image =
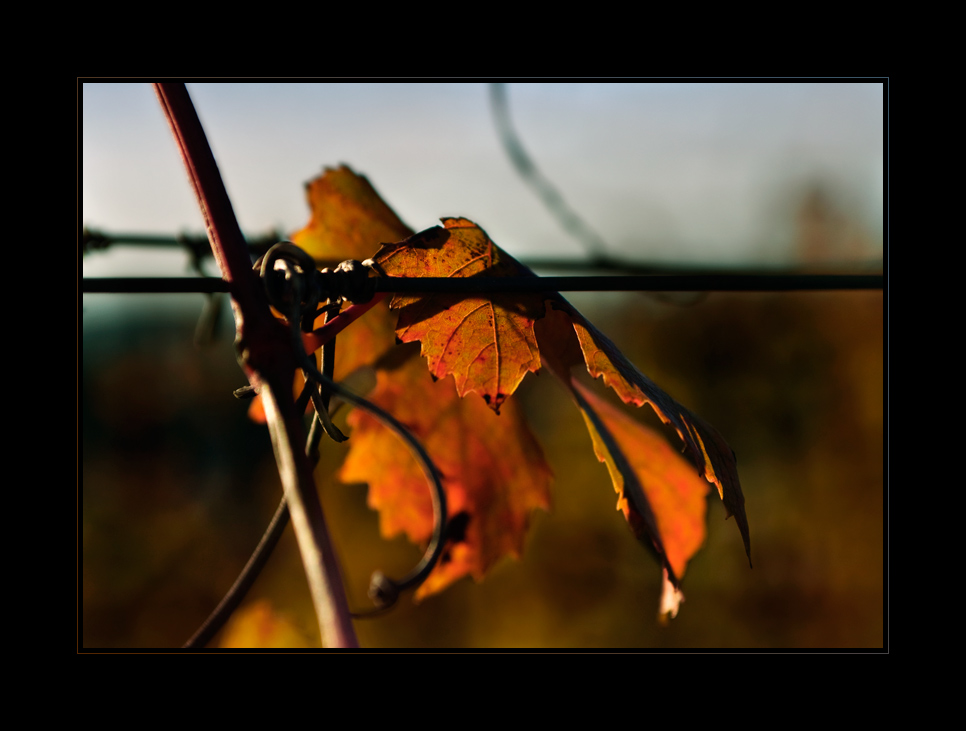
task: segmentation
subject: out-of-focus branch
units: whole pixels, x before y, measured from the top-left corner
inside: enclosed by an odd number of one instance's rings
[[[606,243],[567,203],[560,192],[541,172],[523,147],[512,125],[507,99],[506,84],[494,82],[491,86],[491,104],[499,138],[508,156],[519,174],[538,196],[563,229],[580,241],[591,258],[591,264],[606,260]]]

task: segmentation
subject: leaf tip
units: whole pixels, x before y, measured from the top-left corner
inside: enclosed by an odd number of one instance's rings
[[[496,392],[495,397],[488,393],[483,393],[482,396],[487,405],[499,416],[501,406],[507,398],[507,394]]]
[[[667,625],[669,621],[677,616],[681,604],[685,598],[683,594],[670,579],[667,568],[663,569],[663,586],[658,618],[661,624]]]
[[[736,520],[749,563],[749,567],[753,568],[750,550],[750,534],[747,520],[742,504],[740,512],[733,513],[726,508],[726,520],[734,516]]]

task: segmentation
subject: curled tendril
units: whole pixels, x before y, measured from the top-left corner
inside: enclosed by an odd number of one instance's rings
[[[387,610],[395,603],[402,591],[419,586],[434,568],[442,552],[446,527],[446,499],[437,470],[422,446],[398,421],[378,407],[334,382],[331,378],[334,341],[323,346],[323,365],[321,373],[315,366],[313,357],[305,353],[300,330],[311,331],[317,315],[338,313],[340,299],[362,304],[372,298],[376,280],[368,278],[368,269],[378,269],[370,262],[345,262],[333,272],[318,273],[309,255],[289,241],[274,245],[252,267],[260,273],[270,302],[279,312],[286,313],[292,329],[293,346],[307,382],[295,404],[301,414],[312,400],[318,417],[313,419],[306,445],[306,455],[314,464],[319,460],[318,445],[323,433],[327,433],[338,442],[346,438],[332,425],[328,410],[329,396],[334,395],[369,412],[403,439],[416,455],[431,485],[435,527],[432,539],[419,564],[402,579],[393,580],[380,571],[374,571],[368,592],[376,608],[363,613],[352,613],[357,617],[370,617]],[[284,496],[269,526],[248,562],[221,602],[183,647],[188,650],[204,647],[224,625],[228,618],[241,602],[263,567],[289,521],[288,507]],[[255,396],[255,389],[248,386],[235,391],[237,399]],[[319,302],[324,299],[331,303],[319,308]]]
[[[279,312],[288,313],[292,304],[296,305],[303,320],[302,329],[307,331],[311,329],[314,319],[314,313],[319,303],[321,294],[317,282],[317,272],[314,259],[306,252],[291,242],[280,242],[270,248],[257,264],[270,304]]]
[[[397,599],[400,592],[420,585],[434,568],[442,552],[446,527],[446,499],[439,473],[422,444],[394,417],[371,402],[340,385],[318,369],[312,356],[305,352],[301,336],[300,324],[304,321],[306,311],[314,315],[319,299],[316,282],[305,269],[307,253],[292,244],[284,243],[270,249],[261,265],[262,273],[273,272],[266,278],[266,286],[276,287],[276,292],[268,295],[284,307],[274,306],[287,314],[291,329],[293,346],[299,365],[308,380],[327,393],[368,412],[402,439],[416,456],[431,486],[434,517],[434,533],[421,561],[403,578],[394,581],[377,570],[372,577],[369,594],[378,611],[391,606]],[[320,415],[329,413],[315,397],[317,392],[313,387],[313,400]],[[356,282],[362,281],[357,268],[352,266],[348,268]],[[306,295],[306,287],[315,290],[314,295]]]
[[[420,585],[433,569],[442,553],[446,519],[446,498],[438,472],[424,448],[400,422],[376,405],[346,389],[322,374],[303,349],[300,365],[305,373],[323,389],[347,402],[365,410],[398,435],[410,448],[417,458],[433,490],[434,531],[432,539],[421,561],[411,572],[401,579],[393,581],[379,572],[374,574],[369,594],[379,609],[391,605],[398,596],[399,592]],[[301,337],[297,342],[301,348]]]

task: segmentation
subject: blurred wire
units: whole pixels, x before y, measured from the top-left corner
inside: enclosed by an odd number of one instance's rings
[[[94,251],[101,251],[115,245],[161,247],[177,247],[186,249],[195,261],[212,257],[211,245],[206,234],[194,235],[182,234],[177,236],[134,233],[109,233],[84,227],[82,233],[81,250],[84,255]],[[256,257],[263,254],[276,243],[285,237],[279,232],[271,232],[261,236],[247,238],[247,244],[252,255]]]

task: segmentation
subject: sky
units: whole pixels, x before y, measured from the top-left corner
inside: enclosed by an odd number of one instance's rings
[[[827,218],[861,238],[861,250],[850,249],[850,258],[882,259],[884,172],[884,97],[882,83],[510,83],[507,91],[514,127],[530,157],[574,209],[606,242],[609,255],[639,263],[738,266],[795,264],[801,253],[802,210],[819,196]],[[299,230],[309,219],[302,186],[326,167],[344,163],[366,176],[402,219],[417,230],[435,225],[441,216],[464,216],[480,224],[499,245],[518,256],[585,256],[586,250],[556,222],[514,169],[498,138],[486,83],[188,83],[188,87],[211,144],[243,230],[249,235]],[[174,143],[150,84],[86,83],[81,87],[82,223],[107,232],[170,234],[203,232],[203,224]],[[117,249],[84,257],[84,275],[184,273],[183,255]]]

